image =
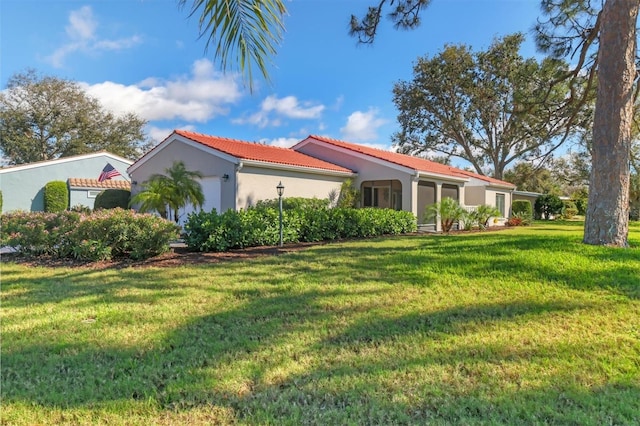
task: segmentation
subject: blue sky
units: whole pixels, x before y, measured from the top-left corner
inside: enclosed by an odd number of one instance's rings
[[[530,31],[539,15],[539,0],[434,0],[423,14],[421,27],[413,31],[396,31],[385,21],[374,46],[358,46],[355,39],[348,36],[349,14],[361,15],[374,0],[294,0],[287,2],[288,12],[284,40],[272,62],[270,85],[258,77],[252,94],[243,84],[242,78],[233,72],[222,74],[212,55],[205,52],[205,41],[198,38],[197,18],[188,18],[188,10],[179,8],[176,0],[0,0],[0,83],[3,89],[11,75],[31,67],[42,73],[76,81],[108,108],[116,112],[132,111],[148,121],[147,135],[159,142],[177,127],[209,134],[288,147],[312,133],[387,149],[391,147],[391,136],[398,128],[392,96],[393,83],[411,79],[413,62],[419,57],[436,55],[446,44],[469,44],[476,50],[486,49],[494,38],[520,31],[528,35],[522,54],[528,57],[536,55]]]

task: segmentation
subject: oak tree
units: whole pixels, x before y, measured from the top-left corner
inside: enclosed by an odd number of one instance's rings
[[[5,161],[11,164],[21,164],[101,151],[105,150],[123,157],[133,159],[137,158],[148,146],[143,130],[146,122],[132,113],[119,116],[105,110],[96,99],[92,98],[75,82],[51,76],[42,76],[32,70],[14,75],[9,79],[6,90],[0,93],[0,148]]]
[[[420,58],[415,65],[413,80],[398,82],[393,89],[394,101],[399,111],[398,118],[401,130],[394,135],[394,142],[402,152],[415,155],[430,152],[458,157],[470,162],[479,174],[489,174],[501,179],[507,167],[517,160],[541,159],[558,148],[571,133],[572,126],[581,116],[574,110],[565,107],[565,100],[569,95],[568,85],[550,84],[568,69],[562,61],[547,59],[540,62],[522,57],[518,52],[524,39],[520,33],[496,40],[488,50],[475,53],[467,46],[449,46],[432,58]]]

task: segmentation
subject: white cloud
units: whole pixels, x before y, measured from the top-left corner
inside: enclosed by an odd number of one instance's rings
[[[78,10],[72,11],[69,15],[69,24],[66,28],[67,35],[72,39],[87,40],[93,38],[95,31],[97,27],[97,23],[93,17],[92,9],[88,6],[84,6]]]
[[[262,101],[260,111],[257,112],[245,118],[240,118],[232,121],[237,124],[251,124],[263,128],[268,126],[275,127],[282,125],[284,119],[317,119],[321,117],[322,113],[325,109],[325,106],[321,104],[315,104],[311,102],[301,102],[294,96],[287,96],[283,98],[279,98],[274,95],[270,95]]]
[[[75,52],[81,52],[94,54],[101,51],[113,51],[127,49],[141,43],[142,39],[138,35],[117,39],[102,39],[97,36],[96,31],[98,27],[98,22],[94,19],[92,8],[88,6],[84,6],[77,10],[70,12],[69,17],[69,23],[65,29],[68,39],[66,43],[54,51],[47,59],[56,68],[62,67],[67,56]]]
[[[346,126],[340,129],[342,135],[345,139],[358,142],[375,140],[378,137],[377,132],[378,128],[387,123],[387,120],[378,117],[379,111],[374,108],[370,108],[367,112],[357,111],[354,112],[348,117]]]
[[[289,148],[296,144],[296,143],[300,142],[300,138],[289,137],[291,138],[281,137],[282,138],[270,139],[261,139],[260,142],[268,145],[280,147],[285,148]]]
[[[215,71],[211,62],[205,58],[194,62],[191,75],[171,80],[165,80],[157,78],[148,78],[137,84],[127,85],[108,81],[101,83],[90,85],[86,83],[80,83],[88,94],[98,99],[105,108],[119,114],[129,112],[133,112],[142,118],[149,121],[179,119],[191,122],[204,122],[214,117],[227,114],[229,106],[239,100],[242,95],[241,89],[234,76],[221,74]]]
[[[172,128],[163,128],[155,126],[147,126],[146,130],[146,134],[153,140],[154,144],[157,144],[165,139],[176,129]],[[178,127],[179,130],[195,131],[195,126],[189,125]]]

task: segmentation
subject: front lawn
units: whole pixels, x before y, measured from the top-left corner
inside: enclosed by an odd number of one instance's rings
[[[317,246],[301,252],[244,261],[166,268],[87,269],[35,268],[3,262],[1,273],[1,424],[373,424],[640,424],[640,225],[633,223],[628,250],[581,245],[582,223],[554,222],[527,228],[447,236],[405,236]]]

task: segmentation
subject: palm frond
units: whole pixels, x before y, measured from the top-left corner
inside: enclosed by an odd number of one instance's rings
[[[215,45],[214,59],[219,59],[222,70],[227,71],[231,65],[237,64],[247,80],[252,91],[253,85],[253,64],[257,65],[264,78],[269,82],[269,75],[267,67],[267,60],[276,54],[276,48],[281,42],[284,29],[283,17],[287,12],[283,0],[193,0],[189,16],[199,15],[199,25],[200,37],[207,37],[206,49]],[[189,0],[179,0],[179,5],[184,6]]]

